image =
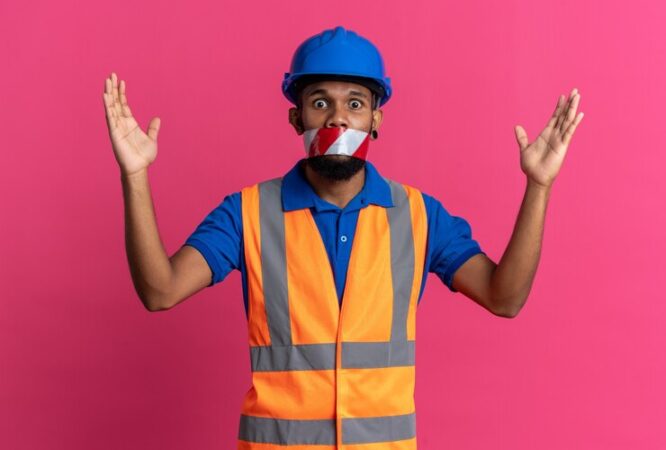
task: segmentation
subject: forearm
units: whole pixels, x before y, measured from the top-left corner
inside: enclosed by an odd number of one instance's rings
[[[125,219],[125,241],[127,257],[134,286],[143,304],[150,310],[160,309],[160,300],[164,295],[171,280],[171,263],[160,239],[150,191],[147,169],[128,176],[121,173],[121,180],[123,188]]]
[[[499,309],[514,315],[522,308],[529,294],[539,261],[541,249],[546,210],[551,188],[546,188],[528,181],[525,193],[510,241],[492,276],[491,287],[493,302]]]

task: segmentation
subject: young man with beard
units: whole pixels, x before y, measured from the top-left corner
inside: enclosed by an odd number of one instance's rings
[[[209,214],[174,255],[168,258],[158,236],[147,180],[147,167],[155,158],[159,118],[152,119],[146,136],[137,126],[127,105],[122,80],[118,89],[115,73],[106,83],[105,104],[114,151],[120,164],[126,204],[127,252],[134,284],[142,301],[150,311],[170,309],[199,290],[219,282],[233,269],[241,270],[253,382],[243,401],[238,434],[238,449],[325,449],[352,448],[416,449],[416,419],[414,403],[416,312],[428,272],[436,273],[452,292],[461,292],[498,317],[514,317],[526,301],[537,266],[547,199],[572,135],[583,114],[575,115],[580,96],[574,88],[566,106],[561,95],[554,113],[538,139],[529,145],[523,128],[515,127],[521,154],[521,168],[527,176],[526,193],[510,243],[499,264],[492,262],[472,238],[470,226],[463,218],[450,215],[439,201],[411,186],[383,177],[366,158],[370,140],[377,139],[383,112],[379,109],[391,96],[390,78],[385,76],[382,57],[372,42],[340,26],[308,38],[296,51],[282,87],[284,95],[297,106],[289,109],[289,122],[305,142],[306,155],[283,176],[256,183],[228,196]]]

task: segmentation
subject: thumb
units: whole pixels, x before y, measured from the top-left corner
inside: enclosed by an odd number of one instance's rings
[[[525,149],[528,145],[528,137],[526,132],[520,125],[516,125],[514,129],[515,131],[516,139],[520,148],[521,151]]]
[[[159,130],[160,126],[160,118],[158,117],[154,117],[150,122],[149,124],[147,133],[149,137],[153,140],[157,140]]]

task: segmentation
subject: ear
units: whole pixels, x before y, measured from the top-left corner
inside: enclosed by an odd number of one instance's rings
[[[379,109],[375,109],[377,110],[373,110],[372,129],[377,130],[380,126],[382,122],[383,116],[383,111]]]
[[[289,109],[289,123],[291,123],[298,135],[303,134],[304,130],[303,122],[302,121],[300,111],[298,108],[293,107]]]

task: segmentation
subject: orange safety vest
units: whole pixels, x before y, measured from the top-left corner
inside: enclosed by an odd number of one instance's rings
[[[415,188],[386,179],[391,189],[392,208],[370,204],[359,211],[341,309],[338,301],[333,274],[320,233],[309,208],[283,212],[281,197],[282,177],[258,183],[242,189],[242,214],[248,289],[248,334],[253,384],[243,399],[238,436],[238,450],[379,450],[416,450],[416,421],[414,397],[415,371],[415,331],[417,302],[424,270],[427,238],[427,216],[421,192]]]

